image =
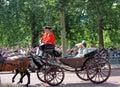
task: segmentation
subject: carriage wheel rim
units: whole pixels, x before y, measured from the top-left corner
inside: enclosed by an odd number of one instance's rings
[[[89,79],[87,75],[87,70],[86,69],[81,71],[76,71],[76,74],[81,80],[88,81]]]
[[[60,82],[61,84],[64,79],[64,72],[62,68],[58,67],[57,69],[52,72],[46,73],[45,72],[45,77],[44,75],[46,82],[47,83],[52,86],[56,86],[60,84]],[[49,79],[49,77],[50,77],[50,78]]]
[[[106,81],[109,77],[111,72],[111,68],[109,62],[106,60],[102,58],[96,58],[98,59],[93,59],[92,62],[95,62],[95,60],[103,62],[105,62],[105,65],[100,67],[97,66],[96,70],[92,69],[91,71],[90,67],[90,63],[87,70],[88,79],[89,78],[92,82],[97,83],[102,83]],[[92,72],[92,70],[96,72],[95,73],[91,73],[94,75],[90,75],[90,72]],[[107,64],[108,68],[106,70],[102,69],[105,68]],[[94,66],[94,68],[95,68],[95,67]],[[107,72],[107,73],[106,74],[106,72]]]
[[[45,65],[39,70],[37,70],[37,76],[40,81],[45,82],[46,82],[44,76],[46,68],[49,68],[47,67],[49,66]]]

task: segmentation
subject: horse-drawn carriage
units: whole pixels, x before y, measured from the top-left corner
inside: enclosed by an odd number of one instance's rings
[[[54,49],[52,48],[47,48],[45,49],[43,54],[44,58],[41,58],[40,61],[41,61],[43,65],[41,69],[37,70],[37,77],[38,77],[40,81],[47,83],[52,86],[56,86],[60,84],[64,79],[64,75],[65,77],[64,73],[67,69],[67,71],[75,72],[78,77],[83,80],[86,81],[90,80],[91,81],[94,83],[98,83],[97,84],[105,82],[109,77],[111,72],[111,67],[109,63],[106,59],[102,58],[96,58],[95,56],[97,52],[97,50],[95,50],[85,55],[84,58],[59,58],[55,56]],[[33,57],[35,57],[34,55]]]
[[[105,82],[109,77],[111,72],[111,67],[109,63],[106,59],[102,58],[96,58],[97,49],[85,55],[84,58],[60,58],[56,56],[59,56],[55,50],[54,51],[54,47],[46,47],[46,48],[43,53],[43,57],[42,58],[38,58],[38,56],[35,56],[32,52],[30,57],[32,57],[33,62],[38,63],[36,59],[36,57],[40,60],[41,64],[39,69],[37,69],[37,76],[40,81],[47,83],[52,86],[56,86],[60,84],[64,79],[65,74],[63,73],[67,70],[68,71],[75,72],[78,77],[83,80],[86,81],[90,80],[91,81],[94,83],[98,83],[97,84]],[[28,67],[30,62],[29,61],[27,57],[21,59],[21,58],[15,60],[5,61],[0,61],[0,70],[3,71],[11,71],[17,69],[21,72],[25,72],[25,73],[20,79],[21,84],[22,82],[23,77],[26,75],[27,72],[28,79],[28,83],[26,85],[30,84],[30,76],[28,71],[27,70]]]

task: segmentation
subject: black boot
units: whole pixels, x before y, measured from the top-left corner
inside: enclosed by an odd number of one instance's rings
[[[39,58],[35,59],[34,57],[33,59],[34,64],[35,63],[39,70],[42,66],[42,64]]]

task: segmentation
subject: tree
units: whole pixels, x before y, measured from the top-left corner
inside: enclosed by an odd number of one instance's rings
[[[97,23],[98,30],[99,42],[99,46],[103,48],[104,48],[104,42],[103,35],[103,31],[105,28],[105,24],[107,24],[107,22],[106,18],[107,18],[111,17],[108,15],[113,12],[112,8],[113,4],[118,0],[114,1],[116,0],[108,0],[110,1],[103,0],[99,1],[101,0],[90,0],[92,1],[88,1],[86,4],[87,8],[87,13],[89,16],[89,18],[92,17],[94,18],[96,23]],[[112,20],[113,18],[115,16],[112,16]]]
[[[66,53],[66,50],[68,45],[73,46],[77,43],[82,42],[80,41],[84,39],[87,40],[89,47],[91,42],[95,42],[98,46],[102,47],[106,47],[110,46],[110,43],[115,44],[113,45],[119,46],[119,42],[120,38],[119,39],[120,30],[119,32],[120,28],[119,22],[120,23],[119,17],[120,17],[119,13],[120,1],[118,0],[89,0],[29,0],[9,0],[9,4],[3,1],[5,0],[1,0],[0,3],[0,47],[5,46],[14,46],[18,45],[24,47],[28,46],[30,43],[33,46],[38,44],[39,38],[42,34],[43,33],[43,29],[42,28],[46,25],[48,25],[52,27],[53,32],[55,32],[56,42],[56,44],[61,45],[62,43],[62,45],[64,49],[63,53]],[[61,43],[61,37],[63,38]]]

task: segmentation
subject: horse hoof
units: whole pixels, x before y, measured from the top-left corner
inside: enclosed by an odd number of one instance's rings
[[[26,84],[23,86],[28,86],[30,84]]]
[[[14,80],[12,80],[12,83],[14,83]]]
[[[16,83],[18,84],[23,83],[19,81],[19,82]]]

